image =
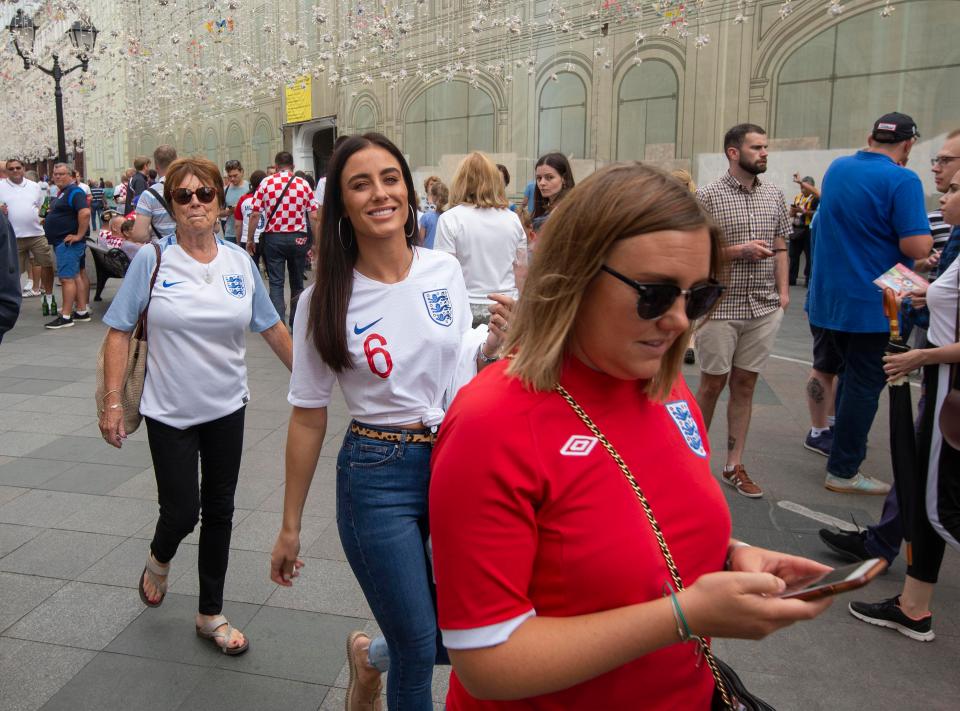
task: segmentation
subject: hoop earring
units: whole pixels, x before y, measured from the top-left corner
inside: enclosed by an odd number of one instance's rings
[[[404,232],[407,239],[413,239],[417,224],[416,215],[413,208],[412,204],[408,203],[408,212],[409,216],[413,217],[411,229],[409,233]]]
[[[345,244],[342,235],[342,224],[343,216],[341,216],[338,221],[338,239],[343,250],[345,251],[349,251],[353,244],[353,234],[351,229],[350,233],[350,237],[347,244]],[[349,228],[349,221],[348,226]]]

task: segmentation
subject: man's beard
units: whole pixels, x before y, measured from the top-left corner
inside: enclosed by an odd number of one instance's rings
[[[766,161],[763,161],[761,166],[759,160],[753,163],[749,163],[744,160],[742,156],[741,156],[738,162],[741,169],[753,175],[758,175],[764,173],[767,169]]]

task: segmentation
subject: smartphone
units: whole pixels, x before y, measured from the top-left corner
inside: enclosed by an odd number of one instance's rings
[[[802,581],[798,584],[790,587],[781,594],[780,598],[797,599],[809,601],[854,590],[863,587],[887,568],[887,563],[882,559],[874,558],[868,560],[837,568],[823,575]]]

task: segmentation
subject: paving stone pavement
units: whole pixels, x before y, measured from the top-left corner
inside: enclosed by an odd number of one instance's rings
[[[119,452],[102,443],[92,398],[96,354],[105,329],[99,319],[116,290],[113,281],[90,323],[55,332],[43,330],[39,302],[30,298],[18,325],[0,344],[0,711],[68,710],[309,710],[342,708],[347,678],[343,639],[352,628],[377,629],[341,550],[334,520],[335,453],[348,421],[342,398],[331,406],[329,432],[306,509],[302,542],[307,564],[294,589],[280,589],[267,579],[269,553],[279,525],[283,491],[282,463],[287,419],[286,372],[259,337],[249,337],[250,401],[224,612],[249,635],[252,650],[240,657],[226,657],[193,635],[192,620],[197,605],[196,532],[186,539],[174,561],[169,594],[162,608],[145,609],[135,590],[156,517],[155,486],[144,429],[139,430]],[[948,551],[935,601],[937,641],[924,645],[853,620],[841,599],[818,620],[782,631],[761,642],[718,641],[716,647],[753,689],[779,709],[957,709],[960,688],[960,556]],[[801,309],[802,289],[796,291],[773,358],[759,384],[746,464],[767,493],[762,500],[746,500],[725,487],[736,533],[742,540],[838,564],[817,540],[818,522],[783,509],[777,504],[788,500],[834,516],[870,523],[880,515],[880,498],[835,495],[822,488],[824,459],[799,446],[808,421],[803,393],[810,341]],[[872,434],[865,470],[890,479],[884,401]],[[901,559],[861,597],[875,600],[898,592],[906,568]],[[441,709],[447,686],[447,670],[437,669],[434,687],[435,708]],[[726,437],[722,403],[711,435],[719,442]],[[697,368],[685,367],[688,380],[695,386]],[[714,470],[722,466],[722,452],[713,453]]]

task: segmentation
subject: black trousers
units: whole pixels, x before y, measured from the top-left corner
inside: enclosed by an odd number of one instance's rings
[[[174,556],[181,541],[194,530],[197,522],[201,521],[198,564],[199,582],[199,613],[206,615],[217,615],[222,611],[224,583],[228,564],[235,496],[242,451],[245,408],[241,408],[233,413],[213,421],[179,429],[145,417],[158,491],[159,517],[150,549],[157,561],[166,565]],[[200,462],[200,476],[198,481],[198,457]]]
[[[931,525],[926,504],[928,480],[933,473],[938,477],[937,512],[944,523],[943,509],[946,508],[955,512],[960,496],[956,482],[960,466],[960,453],[943,440],[939,430],[939,424],[935,417],[939,386],[939,368],[949,368],[949,365],[936,364],[923,367],[925,397],[917,435],[918,452],[917,471],[914,493],[911,539],[913,559],[908,568],[908,575],[920,581],[936,584],[945,550],[945,541]],[[935,464],[937,471],[931,473],[929,459],[934,440],[940,440],[940,456]]]
[[[810,250],[810,230],[808,226],[804,228],[794,231],[790,239],[788,249],[789,260],[788,281],[789,285],[796,285],[799,272],[800,259],[802,255],[805,260],[804,275],[806,284],[809,285],[811,269]]]

